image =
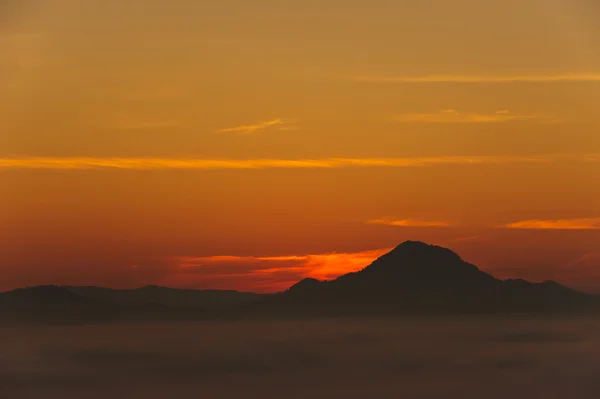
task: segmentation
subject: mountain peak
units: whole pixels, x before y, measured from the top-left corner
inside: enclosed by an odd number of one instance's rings
[[[341,276],[332,283],[336,285],[347,283],[356,286],[368,287],[373,290],[381,289],[390,290],[429,292],[442,290],[447,291],[462,292],[485,289],[500,282],[492,276],[480,270],[475,266],[465,261],[457,254],[449,249],[417,241],[406,241],[399,245],[391,251],[377,259],[368,266],[359,272]]]
[[[429,244],[419,241],[405,241],[386,254],[378,259],[364,270],[397,271],[400,268],[405,270],[408,269],[419,269],[433,273],[437,273],[442,272],[450,266],[466,264],[459,255],[449,249]]]
[[[304,279],[300,281],[288,289],[289,292],[295,292],[311,290],[321,285],[322,283],[321,281],[313,278],[304,278]]]
[[[461,259],[456,253],[449,249],[442,247],[430,244],[420,241],[410,241],[410,240],[402,243],[395,247],[389,254],[408,254],[410,253],[421,256],[428,254],[432,255],[434,254],[450,256],[455,258]]]
[[[417,241],[405,241],[360,271],[348,273],[330,281],[322,282],[312,279],[304,279],[288,290],[285,295],[272,297],[274,301],[281,300],[281,304],[293,306],[293,309],[311,310],[317,313],[350,314],[381,312],[429,313],[434,312],[502,312],[562,309],[573,309],[579,306],[589,310],[596,303],[594,299],[551,282],[531,283],[524,280],[502,281],[467,262],[450,249]]]
[[[433,246],[424,242],[420,241],[407,240],[400,244],[395,247],[395,249],[399,249],[413,247],[417,248],[418,247],[428,247]]]

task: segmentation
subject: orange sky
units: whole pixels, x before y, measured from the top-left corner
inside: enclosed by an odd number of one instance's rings
[[[199,1],[156,1],[83,2],[74,0],[5,1],[0,4],[0,203],[0,290],[35,284],[88,284],[123,287],[157,284],[185,287],[274,291],[305,277],[329,278],[358,268],[408,238],[451,247],[466,259],[501,277],[523,277],[534,280],[555,279],[586,291],[600,292],[600,89],[600,7],[592,0],[420,1],[409,0]]]

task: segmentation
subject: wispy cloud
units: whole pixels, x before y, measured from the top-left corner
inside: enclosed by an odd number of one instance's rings
[[[598,218],[585,218],[563,219],[550,220],[536,219],[513,222],[500,227],[511,229],[529,229],[552,230],[595,230],[600,229],[600,217]]]
[[[419,84],[438,83],[463,84],[488,84],[511,83],[550,83],[573,82],[600,82],[600,73],[569,73],[565,74],[545,75],[519,75],[509,76],[473,75],[435,75],[413,76],[356,76],[351,79],[360,82],[381,83]]]
[[[370,220],[366,223],[371,224],[375,224],[391,226],[404,227],[450,227],[454,225],[448,222],[442,221],[435,221],[419,219],[403,219],[383,218],[379,218],[381,219]]]
[[[179,268],[195,268],[208,266],[214,263],[228,263],[249,262],[280,262],[304,260],[307,258],[307,255],[300,256],[296,255],[280,256],[240,256],[218,255],[213,256],[203,257],[179,257],[175,259],[179,262]]]
[[[524,120],[540,119],[540,115],[523,115],[513,114],[506,110],[501,110],[494,113],[478,113],[460,112],[456,110],[450,109],[434,113],[423,113],[401,114],[394,116],[394,121],[409,123],[495,123],[499,123]]]
[[[62,158],[42,157],[0,158],[0,169],[116,169],[149,170],[171,169],[178,170],[188,169],[205,170],[228,169],[325,169],[371,167],[406,168],[463,165],[522,164],[549,163],[564,161],[585,162],[596,162],[600,161],[600,156],[592,154],[576,155],[504,156],[451,156],[429,157],[385,158],[335,158],[313,159],[239,159],[235,160],[213,159],[141,158],[112,158],[66,157]]]
[[[280,118],[279,118],[251,125],[245,125],[229,128],[222,129],[217,132],[222,133],[235,133],[250,134],[254,134],[260,131],[275,127],[280,127],[281,130],[283,125],[289,124],[290,122]]]
[[[266,291],[275,291],[284,289],[304,278],[309,277],[325,280],[332,279],[346,273],[360,270],[370,264],[376,259],[391,250],[391,248],[386,248],[358,252],[309,254],[305,255],[249,256],[216,256],[194,257],[177,257],[173,259],[176,271],[173,277],[174,281],[180,280],[189,281],[196,278],[211,281],[220,280],[229,285],[236,283],[261,287]]]
[[[600,217],[595,218],[550,219],[534,219],[518,221],[496,226],[490,225],[477,227],[484,228],[520,229],[527,230],[600,230]],[[402,227],[455,227],[460,225],[448,221],[417,219],[407,218],[409,219],[396,219],[387,217],[368,221],[367,224],[373,224]],[[450,242],[457,242],[473,240],[480,238],[477,234],[472,236],[455,238]]]

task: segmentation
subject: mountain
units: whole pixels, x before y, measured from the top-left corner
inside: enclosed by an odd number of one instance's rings
[[[343,275],[334,280],[321,282],[313,279],[305,279],[284,292],[279,294],[270,301],[270,312],[285,309],[289,312],[332,314],[384,314],[481,313],[558,311],[586,311],[599,306],[598,298],[575,291],[555,282],[533,283],[522,280],[500,280],[465,261],[452,250],[420,242],[408,241],[401,244],[360,271]]]
[[[107,305],[76,294],[65,288],[56,286],[39,286],[35,287],[23,288],[0,294],[0,321],[23,322],[77,322],[93,320],[102,317],[106,317],[112,313],[113,309]]]
[[[121,290],[98,287],[39,286],[18,289],[0,294],[0,321],[6,322],[72,323],[114,321],[181,320],[189,320],[224,317],[231,315],[235,309],[242,309],[244,305],[255,302],[263,296],[258,294],[230,291],[208,290],[182,290],[156,286],[150,286],[129,290]]]
[[[150,286],[132,290],[119,290],[96,287],[73,287],[45,286],[20,289],[0,294],[0,322],[41,322],[48,323],[75,322],[196,320],[226,318],[345,316],[470,314],[555,312],[571,314],[581,312],[600,311],[600,298],[570,289],[552,281],[534,283],[523,280],[500,280],[469,263],[449,249],[407,240],[360,271],[346,274],[330,281],[320,281],[308,277],[281,293],[266,295],[230,291],[208,290],[183,290],[154,286]]]
[[[258,300],[262,295],[259,294],[235,291],[219,290],[196,290],[178,289],[156,286],[147,286],[136,289],[114,289],[90,286],[82,287],[74,287],[70,286],[64,288],[80,296],[122,305],[160,305],[174,307],[197,307],[208,308],[224,306],[229,306],[253,302]]]
[[[42,286],[18,289],[5,293],[0,296],[0,303],[8,305],[9,304],[16,305],[37,304],[42,303],[47,306],[57,305],[62,306],[71,304],[87,302],[85,298],[70,291],[70,290],[57,286],[50,285],[46,286]]]

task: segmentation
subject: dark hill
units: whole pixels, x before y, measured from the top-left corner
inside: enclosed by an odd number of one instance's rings
[[[59,323],[66,322],[82,322],[97,319],[101,316],[105,318],[111,313],[112,309],[107,305],[74,293],[62,287],[54,286],[40,286],[18,289],[0,294],[0,321],[23,322]]]
[[[79,304],[84,302],[88,302],[85,298],[62,287],[50,285],[48,286],[41,286],[17,289],[0,295],[0,303],[7,304],[28,304],[26,303],[36,304],[41,303],[49,306],[54,305],[60,305]]]
[[[159,305],[173,307],[197,307],[208,308],[226,306],[231,306],[241,304],[250,303],[259,299],[262,295],[251,293],[222,290],[196,290],[176,289],[158,286],[147,286],[136,289],[114,289],[89,286],[91,287],[63,287],[74,293],[84,297],[108,302],[121,305]]]
[[[117,290],[95,287],[71,287],[45,286],[20,289],[0,294],[0,321],[19,322],[43,322],[47,323],[152,320],[192,320],[214,318],[347,316],[461,314],[545,312],[571,313],[600,311],[600,302],[598,297],[581,293],[551,281],[534,283],[523,280],[500,280],[470,264],[448,249],[419,242],[407,241],[379,258],[362,270],[324,282],[309,278],[301,281],[282,293],[267,295],[215,290],[182,290],[153,286],[132,290]]]
[[[285,308],[288,312],[306,314],[316,313],[337,314],[378,314],[485,313],[559,311],[588,311],[598,306],[598,299],[563,286],[555,282],[533,283],[522,280],[512,280],[502,281],[466,262],[457,254],[448,249],[419,242],[407,241],[376,260],[361,271],[347,274],[331,281],[304,280],[270,300],[270,311],[277,312]]]
[[[419,242],[407,241],[379,258],[360,272],[344,275],[331,282],[334,286],[355,286],[366,290],[373,289],[379,291],[384,287],[388,290],[405,293],[412,292],[445,292],[488,289],[497,285],[499,281],[492,276],[481,271],[475,266],[465,262],[455,253],[448,249]]]
[[[19,289],[0,294],[0,322],[49,323],[80,323],[118,321],[147,321],[190,320],[225,317],[236,313],[232,309],[257,300],[261,295],[233,291],[201,290],[181,290],[152,286],[131,290],[115,290],[97,287],[79,287],[39,286]]]

